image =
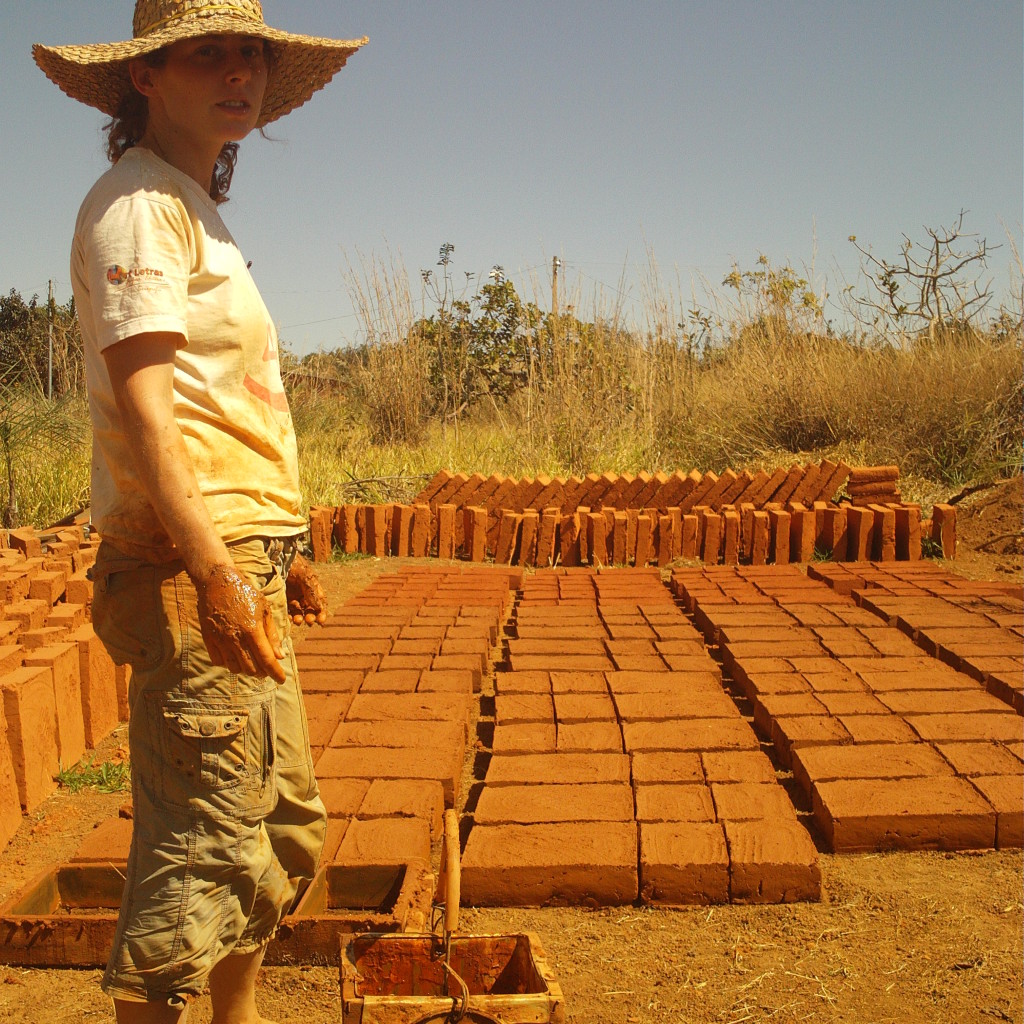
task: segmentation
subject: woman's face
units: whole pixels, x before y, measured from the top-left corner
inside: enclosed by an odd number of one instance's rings
[[[242,35],[209,35],[181,41],[165,49],[166,60],[158,67],[134,61],[132,74],[136,87],[148,98],[151,121],[163,122],[196,143],[215,145],[218,150],[226,142],[241,140],[254,128],[259,118],[268,77],[268,65],[264,42],[261,38]]]

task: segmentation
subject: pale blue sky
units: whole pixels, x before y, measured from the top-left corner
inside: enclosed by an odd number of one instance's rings
[[[418,296],[420,268],[433,268],[441,242],[453,242],[455,276],[501,264],[526,296],[547,302],[551,258],[563,259],[566,287],[588,296],[601,284],[609,301],[621,284],[630,300],[642,300],[640,273],[648,248],[671,280],[707,279],[717,286],[734,262],[752,268],[759,253],[825,277],[833,294],[856,277],[857,256],[847,239],[853,233],[884,257],[897,254],[901,233],[920,238],[922,225],[949,224],[964,207],[969,229],[1002,246],[989,265],[1002,298],[1013,280],[1007,230],[1020,243],[1022,213],[1022,4],[1016,0],[687,2],[683,0],[505,0],[376,0],[263,0],[267,23],[287,30],[370,40],[326,90],[270,129],[277,142],[246,141],[225,218],[247,257],[284,340],[298,352],[360,340],[345,280],[347,263],[391,251],[409,267]],[[67,251],[78,204],[103,169],[101,114],[63,96],[32,64],[29,45],[114,40],[131,36],[131,0],[0,0],[0,170],[0,289],[43,294],[51,277],[62,300],[70,294]],[[530,277],[544,285],[535,297]]]

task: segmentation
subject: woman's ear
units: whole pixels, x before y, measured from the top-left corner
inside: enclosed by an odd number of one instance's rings
[[[137,91],[142,95],[148,98],[152,95],[155,89],[153,73],[156,69],[140,57],[129,61],[128,70],[132,83]]]

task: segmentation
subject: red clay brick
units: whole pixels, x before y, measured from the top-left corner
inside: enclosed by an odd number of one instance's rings
[[[596,721],[592,722],[559,723],[557,727],[556,748],[559,753],[580,753],[604,751],[619,753],[623,752],[623,742],[620,728],[615,721]]]
[[[381,818],[417,818],[428,822],[432,836],[439,839],[443,831],[444,794],[442,786],[436,781],[413,779],[388,780],[375,778],[370,784],[369,788],[359,806],[357,816],[361,820]]]
[[[768,757],[760,750],[749,751],[703,752],[700,756],[706,779],[710,783],[776,783],[775,771]]]
[[[956,506],[941,503],[937,503],[933,506],[932,519],[932,539],[940,544],[943,558],[950,559],[955,557],[957,544],[956,521]]]
[[[947,849],[994,848],[996,837],[996,814],[991,807],[965,779],[943,778],[906,778],[894,780],[839,780],[815,784],[812,796],[814,816],[831,849],[836,852],[896,849]]]
[[[730,900],[735,903],[779,903],[821,899],[821,881],[818,854],[808,833],[800,823],[767,819],[758,821],[726,821],[724,827],[730,862]]]
[[[1020,848],[1024,845],[1024,792],[1020,772],[1008,775],[980,776],[971,779],[972,783],[992,806],[996,813],[996,847],[1001,849]]]
[[[321,798],[330,818],[349,818],[354,817],[370,786],[370,780],[365,778],[322,778],[318,780]]]
[[[109,655],[90,624],[86,624],[71,634],[68,640],[78,645],[83,718],[86,744],[89,749],[95,748],[120,723],[114,665]]]
[[[1021,770],[1020,761],[1004,745],[988,741],[975,741],[973,742],[940,742],[935,744],[936,748],[959,775],[968,777],[986,775],[1008,775],[1019,774]]]
[[[556,783],[572,784],[628,782],[630,777],[629,759],[624,754],[608,753],[591,753],[587,754],[560,753],[556,754],[496,755],[490,761],[485,781],[487,786]]]
[[[21,822],[21,804],[8,736],[8,729],[4,707],[4,702],[0,698],[0,851],[2,851],[17,830]]]
[[[492,748],[495,754],[538,754],[556,751],[556,729],[553,721],[548,723],[520,723],[495,727]]]
[[[126,864],[132,839],[133,823],[131,819],[114,816],[103,819],[84,838],[72,856],[70,862],[101,862],[113,864]]]
[[[651,723],[647,722],[625,723],[622,728],[626,751],[633,753],[656,751],[698,751],[718,749],[755,749],[759,746],[756,737],[749,725],[743,720],[714,719],[708,720],[694,719],[671,722]]]
[[[33,667],[16,669],[0,677],[0,691],[4,705],[8,739],[21,807],[30,814],[57,787],[54,778],[60,768],[56,732],[56,714],[52,676],[49,668]]]
[[[587,902],[610,905],[631,904],[638,895],[636,825],[631,822],[574,822],[553,824],[476,826],[470,833],[462,859],[462,899],[469,905],[504,906],[528,906],[556,902],[574,904]]]
[[[332,859],[334,863],[357,864],[382,864],[393,863],[397,860],[405,864],[411,859],[430,860],[430,826],[427,820],[420,818],[378,818],[369,820],[355,820],[350,823],[338,850]]]
[[[689,752],[650,752],[648,753],[634,753],[631,757],[633,782],[635,786],[646,785],[703,783],[705,779],[700,754]]]
[[[716,820],[715,809],[710,790],[706,785],[692,784],[665,784],[639,785],[635,787],[636,817],[637,822],[712,822]]]
[[[86,747],[82,703],[79,655],[77,645],[68,643],[50,647],[44,647],[25,653],[23,665],[45,667],[50,670],[54,693],[57,744],[60,762],[65,768],[75,765],[85,753]]]
[[[698,822],[645,822],[640,824],[640,895],[644,902],[673,905],[726,903],[729,898],[729,855],[722,826],[716,823]]]
[[[581,785],[549,784],[484,788],[474,814],[475,824],[532,824],[574,821],[600,821],[631,822],[633,818],[633,800],[631,788],[626,783]]]
[[[329,747],[324,750],[316,765],[317,776],[325,778],[403,779],[421,779],[438,781],[443,787],[447,806],[454,806],[458,797],[462,767],[461,751],[453,750],[449,753],[438,749],[436,745],[429,748],[415,747],[398,748],[394,747]]]
[[[967,713],[912,715],[906,716],[906,721],[922,739],[933,741],[958,741],[985,740],[1008,741],[1020,740],[1022,733],[1021,717],[1007,708],[1005,713]]]

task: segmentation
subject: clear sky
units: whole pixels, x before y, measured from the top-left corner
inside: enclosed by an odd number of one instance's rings
[[[276,28],[342,38],[371,37],[324,92],[270,128],[276,141],[246,140],[224,217],[247,258],[284,341],[299,353],[360,340],[346,281],[349,265],[389,253],[409,268],[419,296],[419,268],[434,268],[441,243],[452,242],[455,278],[501,264],[523,293],[547,306],[551,257],[563,259],[565,289],[642,300],[641,272],[650,250],[670,280],[708,279],[716,287],[734,264],[751,269],[760,253],[827,279],[832,294],[856,278],[858,256],[847,239],[851,233],[881,256],[896,256],[901,236],[953,221],[963,207],[968,229],[1003,247],[990,259],[996,290],[1006,298],[1013,277],[1007,231],[1020,247],[1022,212],[1022,5],[1020,0],[701,0],[263,0],[265,19]],[[67,250],[78,204],[104,166],[100,114],[63,96],[34,66],[29,45],[116,40],[131,37],[131,0],[0,0],[0,172],[0,289],[43,294],[51,277],[61,301],[70,295]]]

